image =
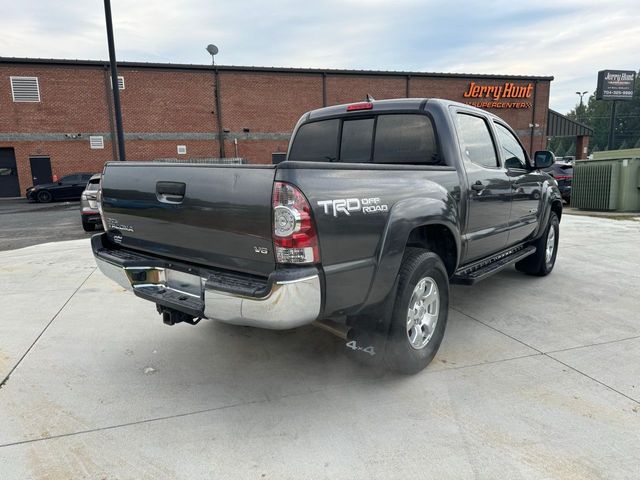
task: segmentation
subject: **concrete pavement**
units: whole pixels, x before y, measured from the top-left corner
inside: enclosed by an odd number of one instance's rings
[[[640,471],[640,302],[636,293],[640,282],[640,222],[566,216],[562,219],[560,249],[556,270],[547,278],[528,277],[510,269],[473,287],[454,287],[445,341],[433,363],[423,373],[407,378],[361,367],[347,360],[341,340],[313,327],[281,332],[241,328],[205,321],[196,326],[164,326],[152,305],[126,292],[96,271],[87,240],[55,243],[0,253],[0,380],[11,374],[0,390],[0,479],[116,478],[133,479],[319,478],[602,479],[637,478]]]
[[[9,250],[55,241],[70,240],[90,237],[91,234],[84,232],[82,227],[79,201],[73,201],[55,202],[44,204],[28,202],[26,198],[0,198],[0,251]]]

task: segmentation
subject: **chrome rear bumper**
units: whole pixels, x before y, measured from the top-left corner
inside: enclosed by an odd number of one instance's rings
[[[267,292],[258,297],[212,288],[206,277],[180,273],[176,278],[175,271],[155,266],[138,266],[128,267],[110,262],[101,257],[94,249],[94,256],[98,267],[103,274],[126,289],[147,300],[155,301],[156,296],[170,303],[164,305],[189,314],[233,324],[270,329],[289,329],[312,323],[319,317],[321,308],[321,289],[319,276],[316,268],[301,270],[299,276],[289,271],[286,277],[273,279]]]

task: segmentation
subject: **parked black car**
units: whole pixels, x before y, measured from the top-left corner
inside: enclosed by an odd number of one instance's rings
[[[26,198],[31,201],[46,203],[56,200],[76,200],[80,199],[81,195],[93,173],[75,173],[63,177],[57,182],[46,183],[30,187],[26,190]]]
[[[571,164],[557,162],[546,169],[544,171],[554,177],[558,184],[558,187],[561,193],[562,199],[568,203],[570,203],[573,173],[573,167]]]

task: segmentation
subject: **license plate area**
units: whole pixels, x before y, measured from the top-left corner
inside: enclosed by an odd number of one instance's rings
[[[166,286],[170,289],[197,297],[202,299],[203,287],[203,280],[200,276],[171,269],[165,269],[165,278]]]

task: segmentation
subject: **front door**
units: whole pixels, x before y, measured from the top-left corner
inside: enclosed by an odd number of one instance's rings
[[[503,163],[506,168],[511,182],[512,194],[512,205],[509,223],[509,230],[508,245],[514,245],[523,241],[533,233],[537,226],[537,222],[540,214],[541,192],[543,177],[539,172],[533,171],[526,165],[529,161],[526,153],[516,136],[507,126],[495,121],[494,125]]]
[[[30,163],[32,176],[33,186],[45,183],[50,183],[53,181],[51,168],[50,157],[30,157]]]
[[[14,148],[0,148],[0,197],[16,197],[20,196],[20,191]]]
[[[456,121],[467,177],[468,184],[466,226],[463,237],[467,246],[462,263],[468,263],[495,253],[505,248],[507,243],[511,196],[511,184],[506,170],[501,166],[490,128],[485,117],[460,111],[456,115]]]

